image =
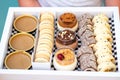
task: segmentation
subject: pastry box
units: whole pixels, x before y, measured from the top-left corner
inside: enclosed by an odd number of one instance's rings
[[[67,80],[65,79],[74,80],[72,79],[79,80],[102,80],[100,79],[107,80],[119,80],[120,78],[120,35],[119,37],[120,31],[120,24],[118,8],[116,7],[53,7],[46,7],[42,8],[36,7],[10,7],[8,11],[4,28],[0,44],[0,79],[3,80],[27,80],[25,79],[34,80],[32,79],[38,80],[42,79],[47,80],[51,80],[55,79],[60,80]],[[101,70],[101,65],[98,70],[94,68],[88,67],[88,69],[84,70],[83,69],[82,64],[82,58],[80,61],[78,54],[80,50],[79,48],[80,48],[85,44],[82,44],[82,39],[80,35],[80,33],[83,31],[79,31],[80,27],[75,31],[71,29],[75,34],[77,41],[77,47],[74,48],[76,49],[72,49],[68,46],[61,47],[61,45],[56,43],[57,41],[57,36],[61,28],[59,27],[58,29],[58,19],[60,19],[64,22],[71,17],[72,21],[75,17],[77,21],[84,21],[79,19],[81,19],[85,18],[90,20],[90,16],[84,16],[80,18],[83,14],[87,14],[86,13],[91,15],[95,17],[96,16],[99,14],[104,14],[108,17],[103,17],[104,19],[102,20],[107,20],[110,27],[108,32],[110,32],[111,37],[108,41],[112,40],[110,49],[111,47],[112,60],[110,61],[114,61],[114,67],[115,65],[114,71],[110,64],[106,70],[102,71],[98,71],[100,70]],[[58,66],[57,62],[57,60],[55,64],[55,60],[54,56],[59,59],[60,62],[62,60],[66,57],[60,53],[60,54],[56,56],[55,54],[61,49],[68,49],[72,50],[75,54],[77,61],[74,65],[76,65],[73,70],[71,70],[71,66],[67,67],[68,68]],[[97,29],[95,34],[101,36],[99,35],[103,34],[98,31],[103,31],[105,30],[101,28],[96,29],[96,28],[93,30]],[[97,28],[100,19],[96,19],[96,21],[92,20],[92,22],[96,22],[97,25],[95,25]],[[73,13],[72,17],[66,16],[64,13]],[[99,60],[97,58],[96,65],[100,65],[98,64],[105,60]],[[98,47],[105,44],[103,43],[104,44],[99,44],[97,45],[98,49],[103,47]],[[98,51],[99,55],[102,54],[103,51]],[[92,24],[88,21],[87,26],[89,26]],[[43,26],[46,27],[46,31],[43,31]],[[102,39],[105,39],[105,33],[102,37]],[[94,49],[94,47],[88,46],[90,49]],[[85,50],[83,52],[88,50],[87,47],[84,47]],[[102,65],[102,69],[106,67],[106,65]],[[63,14],[64,14],[62,18],[59,17]],[[109,57],[104,61],[107,62]],[[65,29],[70,33],[69,29]],[[43,20],[47,18],[46,22]],[[90,62],[86,61],[86,64]],[[88,66],[90,65],[85,65],[83,64],[84,66]],[[62,71],[61,70],[61,69],[66,69]],[[62,37],[64,33],[65,32],[62,33]],[[85,32],[81,34],[82,36]],[[88,60],[88,59],[83,60],[83,61]],[[96,70],[97,71],[92,71],[92,70]],[[70,19],[69,21],[66,23],[69,23]],[[78,22],[78,26],[80,25]],[[66,36],[67,38],[70,36]],[[62,44],[65,42],[61,42]],[[97,50],[96,48],[95,46],[95,50]],[[88,58],[92,57],[88,56]],[[111,70],[109,73],[109,69]],[[50,15],[45,15],[48,14]],[[25,27],[28,26],[30,27]],[[51,27],[53,28],[48,28]],[[60,47],[62,48],[57,48]],[[68,70],[70,69],[71,71]]]

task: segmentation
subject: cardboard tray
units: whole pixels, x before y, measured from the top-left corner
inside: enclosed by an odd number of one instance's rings
[[[24,7],[20,8],[16,7],[10,7],[8,13],[6,20],[5,27],[4,25],[4,30],[2,36],[0,46],[0,80],[29,80],[27,79],[31,80],[35,79],[36,80],[42,80],[40,79],[47,80],[51,80],[55,79],[60,80],[67,80],[65,79],[74,80],[95,80],[93,79],[102,80],[100,79],[107,80],[120,80],[120,46],[120,35],[119,37],[120,31],[120,24],[119,19],[118,8],[116,7],[63,7],[56,7],[52,8],[48,7],[41,8],[37,7]],[[113,31],[115,35],[114,36],[115,45],[114,49],[115,47],[114,53],[115,51],[115,55],[117,62],[117,71],[115,72],[92,72],[74,71],[64,71],[46,70],[36,70],[32,69],[28,70],[22,70],[12,69],[14,70],[4,68],[3,62],[6,55],[7,52],[8,54],[8,42],[9,38],[11,35],[11,33],[17,33],[15,32],[11,32],[13,31],[12,26],[13,28],[13,22],[14,18],[15,18],[20,15],[24,13],[31,14],[39,18],[40,13],[45,11],[56,12],[56,17],[60,15],[61,13],[68,12],[72,12],[76,14],[77,16],[78,14],[80,15],[87,12],[93,15],[96,15],[98,13],[103,13],[107,14],[107,15],[111,20],[111,21],[113,20],[114,29]],[[33,35],[35,34],[34,32]]]

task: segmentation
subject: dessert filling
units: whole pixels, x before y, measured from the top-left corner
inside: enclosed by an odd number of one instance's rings
[[[72,64],[75,60],[75,57],[73,51],[72,51],[69,49],[63,49],[59,50],[56,54],[56,59],[57,63],[59,63],[61,65],[68,65]]]
[[[22,17],[16,20],[15,24],[17,29],[21,31],[23,31],[27,32],[31,31],[36,28],[37,22],[34,18],[27,16],[23,16],[25,17]]]
[[[8,57],[6,61],[7,66],[11,69],[27,69],[31,64],[31,59],[28,55],[23,53],[20,51],[18,52],[13,54]]]
[[[62,44],[67,45],[74,43],[76,40],[76,38],[75,33],[69,30],[63,30],[65,31],[60,31],[57,35],[56,40],[57,42]]]

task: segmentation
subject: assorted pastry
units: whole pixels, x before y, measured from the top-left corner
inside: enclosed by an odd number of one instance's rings
[[[42,13],[40,16],[39,32],[38,36],[39,35],[37,42],[36,51],[34,52],[36,52],[34,57],[34,61],[37,62],[43,63],[50,62],[50,58],[52,54],[52,51],[54,43],[54,23],[53,25],[54,21],[54,17],[51,13],[45,12],[46,13]]]
[[[11,69],[29,69],[31,66],[31,55],[29,53],[22,50],[18,50],[20,51],[14,51],[16,52],[8,53],[10,54],[6,56],[5,60],[4,64],[5,63],[6,68]]]
[[[38,21],[36,17],[32,15],[27,15],[27,14],[25,15],[21,15],[17,16],[13,22],[13,26],[14,28],[12,30],[12,34],[9,39],[8,41],[9,45],[7,55],[6,54],[4,63],[6,68],[11,69],[29,69],[31,66],[31,54],[30,56],[31,52],[29,51],[33,51],[34,44],[35,42],[35,38],[33,37],[36,37],[31,34],[34,33],[37,26],[37,23]]]
[[[78,45],[78,41],[76,36],[74,32],[70,30],[62,30],[64,31],[59,31],[57,34],[55,43],[57,48],[60,49],[58,48],[69,47],[73,49],[76,49]]]
[[[88,13],[83,14],[79,17],[79,21],[75,14],[71,12],[62,13],[57,19],[57,24],[56,26],[58,30],[55,31],[59,31],[57,33],[53,33],[55,32],[54,24],[55,24],[54,20],[55,18],[53,13],[49,12],[42,12],[40,15],[39,21],[39,25],[36,24],[38,24],[38,20],[34,16],[28,15],[22,15],[16,18],[13,23],[14,27],[19,33],[16,34],[11,36],[9,40],[9,47],[16,51],[14,51],[6,55],[4,63],[7,69],[29,69],[31,66],[31,57],[29,52],[33,47],[35,48],[33,59],[34,63],[48,63],[52,62],[51,65],[53,65],[54,69],[56,70],[69,71],[73,71],[79,68],[81,72],[82,71],[90,71],[107,72],[116,71],[115,58],[113,57],[112,46],[113,40],[110,26],[108,22],[109,20],[107,16],[103,14],[99,14],[94,16]],[[35,41],[34,36],[27,32],[33,32],[36,28],[37,27],[38,33],[36,39],[36,45],[34,46]],[[55,50],[53,50],[54,48],[55,46]],[[77,45],[80,44],[80,46]]]
[[[22,50],[27,51],[31,49],[32,47],[33,49],[34,43],[34,36],[33,36],[30,34],[23,32],[19,33],[18,33],[14,35],[11,37],[10,36],[9,43],[10,47],[15,50]]]
[[[116,71],[115,59],[114,58],[112,54],[112,34],[110,28],[110,26],[108,20],[109,20],[107,16],[104,14],[99,14],[95,16],[94,16],[93,20],[94,26],[94,33],[96,37],[95,37],[97,41],[93,48],[95,52],[96,58],[97,56],[97,61],[98,65],[97,70],[101,72],[107,72]]]
[[[57,22],[57,26],[59,30],[69,29],[75,32],[78,28],[78,21],[75,15],[75,14],[68,12],[61,14],[58,19]]]
[[[14,25],[13,23],[15,29],[21,32],[31,32],[35,30],[37,26],[38,21],[36,17],[32,15],[24,14],[26,15],[21,15],[17,17],[14,21]]]
[[[78,60],[80,65],[80,69],[83,71],[97,71],[97,64],[96,57],[94,53],[92,48],[96,43],[95,37],[93,31],[93,26],[92,19],[93,17],[89,14],[85,13],[87,14],[83,14],[80,18],[79,25],[78,37],[79,36],[81,40],[81,46],[78,50],[77,56],[78,54]]]
[[[53,59],[53,64],[56,70],[64,70],[68,71],[73,70],[76,68],[77,64],[77,59],[75,54],[73,50],[69,48],[62,48],[56,51],[54,56]]]

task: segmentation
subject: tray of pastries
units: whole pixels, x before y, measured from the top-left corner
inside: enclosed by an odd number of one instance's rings
[[[97,10],[93,10],[92,8],[85,8],[87,9],[91,9],[88,11],[83,8],[71,8],[71,10],[68,8],[62,9],[64,8],[33,8],[35,9],[27,8],[22,8],[14,9],[11,8],[12,11],[8,13],[9,18],[6,21],[5,28],[3,34],[3,36],[1,42],[1,61],[0,65],[3,70],[11,69],[41,70],[63,71],[94,72],[119,72],[120,64],[119,53],[117,49],[119,49],[118,32],[117,34],[119,22],[117,22],[118,18],[118,17],[115,16],[119,14],[112,12],[113,8],[110,9],[112,10],[105,10],[105,8],[101,8]]]

